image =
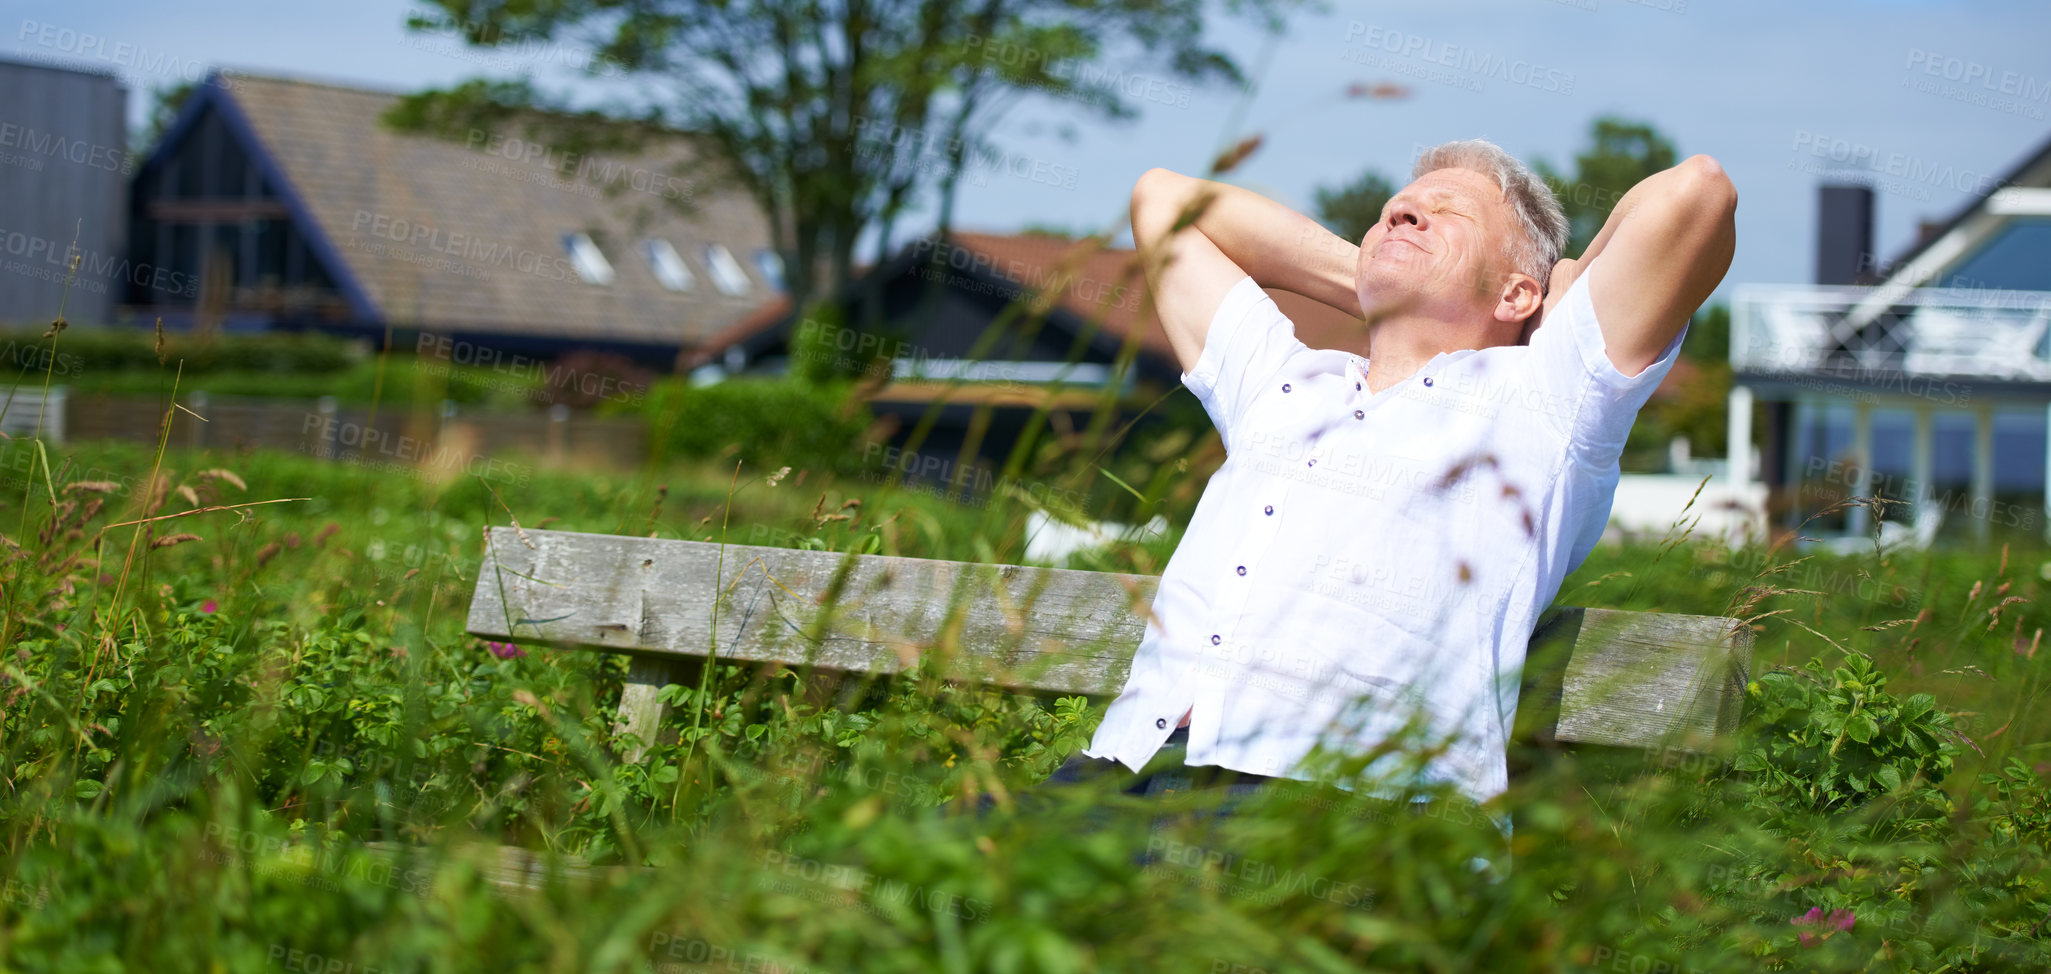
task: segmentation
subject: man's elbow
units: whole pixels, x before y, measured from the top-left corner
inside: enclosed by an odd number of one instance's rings
[[[1705,154],[1697,154],[1684,160],[1673,169],[1676,176],[1671,194],[1699,213],[1719,219],[1728,220],[1734,217],[1737,201],[1737,191],[1725,170],[1715,158]]]
[[[1166,168],[1156,167],[1148,170],[1139,177],[1132,190],[1130,213],[1136,243],[1143,246],[1164,236],[1179,218],[1186,197],[1189,178]]]

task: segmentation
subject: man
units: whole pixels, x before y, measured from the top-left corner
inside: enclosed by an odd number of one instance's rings
[[[1137,772],[1166,763],[1207,768],[1197,777],[1241,788],[1271,777],[1312,778],[1299,763],[1315,749],[1365,754],[1415,717],[1435,741],[1450,741],[1416,780],[1449,783],[1479,803],[1506,790],[1506,752],[1526,646],[1537,618],[1603,533],[1632,419],[1674,361],[1687,320],[1723,277],[1734,252],[1736,190],[1712,158],[1696,155],[1627,192],[1580,260],[1562,259],[1568,224],[1549,188],[1521,163],[1485,140],[1433,147],[1356,248],[1299,214],[1247,190],[1155,169],[1138,179],[1130,213],[1161,321],[1190,387],[1220,430],[1229,458],[1207,485],[1184,538],[1165,569],[1126,687],[1110,705],[1091,745],[1056,773],[1061,781],[1106,773],[1114,760]],[[1367,318],[1366,354],[1306,348],[1263,288],[1284,289]],[[1144,777],[1130,791],[1156,793],[1185,788],[1192,772],[1174,767],[1164,788]],[[1368,767],[1379,776],[1401,766],[1396,754]]]

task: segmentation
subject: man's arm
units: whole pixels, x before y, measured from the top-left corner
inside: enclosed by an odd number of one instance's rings
[[[1135,241],[1143,257],[1156,309],[1182,370],[1191,372],[1198,363],[1211,321],[1225,296],[1242,276],[1250,276],[1260,285],[1294,292],[1358,316],[1354,274],[1358,249],[1305,216],[1243,188],[1186,176],[1156,167],[1139,177],[1132,194],[1131,217]]]
[[[1634,377],[1655,361],[1726,274],[1734,254],[1736,190],[1715,159],[1698,154],[1635,185],[1621,199],[1579,260],[1562,260],[1552,273],[1541,322],[1582,272],[1589,274],[1589,291],[1609,359],[1621,374]]]

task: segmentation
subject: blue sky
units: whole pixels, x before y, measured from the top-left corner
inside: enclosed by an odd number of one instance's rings
[[[1878,184],[1878,251],[1893,256],[1911,241],[1917,220],[1945,217],[2051,135],[2051,3],[1717,2],[1710,0],[1492,0],[1488,2],[1330,2],[1324,14],[1298,16],[1275,41],[1226,20],[1214,24],[1216,42],[1239,55],[1258,86],[1250,98],[1220,85],[1183,92],[1142,62],[1104,61],[1140,95],[1137,121],[1105,124],[1073,105],[1028,99],[1007,115],[996,136],[1012,169],[991,170],[961,192],[957,225],[1000,232],[1036,222],[1090,230],[1118,222],[1134,177],[1152,165],[1200,173],[1229,135],[1262,132],[1267,142],[1236,174],[1235,180],[1298,208],[1308,208],[1314,187],[1344,182],[1368,167],[1402,177],[1419,146],[1455,138],[1489,137],[1521,156],[1568,164],[1597,115],[1610,113],[1652,121],[1685,153],[1706,152],[1721,160],[1740,190],[1738,253],[1726,284],[1804,282],[1811,278],[1816,184],[1852,166]],[[125,75],[138,122],[152,90],[214,65],[401,89],[535,67],[549,79],[553,51],[495,64],[403,29],[407,0],[295,5],[228,0],[194,0],[174,5],[116,0],[11,16],[4,51],[18,57],[82,57]],[[1404,101],[1347,101],[1336,96],[1355,81],[1397,81],[1413,91]]]

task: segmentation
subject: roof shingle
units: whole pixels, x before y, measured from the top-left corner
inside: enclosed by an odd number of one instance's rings
[[[224,77],[225,92],[346,265],[385,321],[402,326],[616,342],[692,345],[746,317],[772,290],[750,257],[770,244],[766,220],[745,195],[710,190],[683,175],[688,152],[680,145],[631,157],[579,157],[482,132],[463,142],[395,131],[380,121],[398,95],[283,78],[239,74]],[[687,261],[697,281],[688,292],[670,291],[655,276],[640,244],[650,237],[666,238]],[[610,284],[585,283],[575,271],[563,235],[588,231],[614,270]],[[711,244],[724,245],[741,261],[752,283],[747,294],[727,295],[714,286],[703,255]],[[680,214],[664,196],[689,199],[692,212]]]

